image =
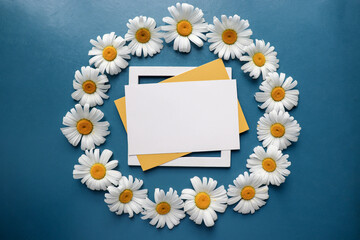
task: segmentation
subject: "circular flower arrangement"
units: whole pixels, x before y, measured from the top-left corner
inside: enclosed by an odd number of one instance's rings
[[[292,164],[288,160],[289,156],[281,152],[298,139],[301,128],[295,119],[286,112],[297,106],[299,91],[295,89],[297,81],[276,72],[279,61],[274,47],[262,40],[255,39],[255,44],[251,38],[252,33],[248,20],[241,19],[238,15],[230,16],[221,15],[221,20],[214,16],[213,24],[206,23],[201,9],[185,3],[175,5],[168,8],[171,17],[164,17],[165,26],[157,27],[154,18],[141,16],[129,20],[127,32],[124,39],[112,32],[89,42],[94,46],[89,52],[89,65],[75,72],[73,99],[80,102],[63,117],[64,126],[61,131],[72,145],[76,146],[81,142],[81,149],[86,151],[78,160],[79,164],[74,166],[73,179],[78,179],[90,189],[106,191],[105,199],[110,211],[119,215],[126,213],[131,217],[142,212],[142,219],[150,219],[150,224],[160,228],[166,226],[171,229],[180,223],[186,212],[197,225],[203,223],[208,227],[213,226],[218,213],[224,213],[228,205],[236,204],[233,210],[243,214],[251,214],[267,203],[269,184],[279,186],[291,172],[287,168]],[[209,49],[220,58],[227,60],[231,58],[247,62],[241,68],[245,73],[249,72],[250,77],[257,79],[261,75],[264,80],[259,87],[260,91],[255,94],[256,101],[262,103],[259,107],[265,110],[265,114],[259,119],[257,129],[258,140],[262,142],[262,146],[257,146],[247,160],[247,167],[251,173],[240,174],[226,190],[224,185],[217,187],[217,181],[206,177],[200,178],[196,176],[190,179],[193,189],[183,189],[180,195],[171,188],[166,192],[157,188],[154,192],[154,202],[148,198],[148,189],[142,189],[143,181],[130,175],[126,177],[115,169],[118,164],[118,160],[110,160],[113,152],[107,149],[101,152],[94,147],[104,143],[108,134],[109,123],[101,120],[105,114],[94,106],[103,104],[103,100],[108,98],[106,93],[110,87],[108,78],[104,73],[115,75],[128,66],[130,55],[150,57],[160,52],[163,47],[163,37],[166,43],[173,42],[174,50],[186,53],[191,52],[191,42],[200,48],[207,39],[210,44]]]

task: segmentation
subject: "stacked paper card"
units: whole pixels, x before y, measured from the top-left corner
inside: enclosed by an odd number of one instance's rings
[[[187,71],[192,68],[174,67],[140,67],[130,68],[129,86],[125,86],[126,101],[122,98],[115,101],[116,105],[128,134],[128,143],[129,165],[139,162],[144,171],[160,165],[177,166],[195,166],[230,167],[230,150],[240,149],[239,132],[249,130],[241,108],[237,100],[237,93],[236,80],[230,80],[231,70],[225,68],[221,60],[216,60],[200,67]],[[138,76],[164,76],[175,75],[182,72],[186,72],[177,76],[161,82],[166,84],[138,84]],[[221,151],[221,158],[205,157],[184,157],[187,153],[205,151]]]

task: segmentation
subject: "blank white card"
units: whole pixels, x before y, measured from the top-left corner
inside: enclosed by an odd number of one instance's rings
[[[236,80],[213,80],[211,81],[195,81],[157,84],[148,84],[125,86],[128,141],[128,155],[151,154],[186,152],[196,152],[240,149],[239,134],[238,113]]]

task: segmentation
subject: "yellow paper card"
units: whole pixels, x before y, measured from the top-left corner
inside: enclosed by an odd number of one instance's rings
[[[226,69],[222,60],[218,59],[191,70],[187,72],[181,74],[167,79],[159,83],[177,82],[194,81],[222,80],[229,79]],[[158,154],[136,155],[139,161],[143,171],[147,170],[183,156],[189,154],[190,152],[185,153],[174,153]],[[125,129],[127,131],[126,118],[126,108],[125,97],[123,97],[114,101]],[[249,130],[249,128],[242,110],[239,102],[238,104],[239,124],[239,133]]]

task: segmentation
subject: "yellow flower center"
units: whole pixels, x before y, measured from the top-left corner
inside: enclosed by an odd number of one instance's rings
[[[99,163],[97,163],[93,165],[90,170],[90,173],[93,178],[99,180],[104,178],[106,174],[106,169],[104,165]]]
[[[274,101],[281,101],[285,96],[285,90],[281,87],[276,87],[272,90],[271,94],[271,98],[272,97]]]
[[[192,26],[190,22],[186,20],[182,20],[177,23],[177,28],[176,28],[179,35],[186,37],[187,36],[191,34],[192,32]]]
[[[137,31],[135,35],[136,40],[141,43],[146,43],[150,40],[151,36],[151,34],[149,30],[145,28],[141,28],[138,30]]]
[[[77,126],[76,126],[79,133],[83,135],[87,135],[91,133],[93,129],[93,125],[92,122],[86,119],[82,119],[77,122]]]
[[[166,202],[162,202],[158,204],[157,203],[156,210],[160,215],[164,215],[170,212],[171,208],[170,204],[169,204]]]
[[[198,193],[195,197],[195,203],[198,208],[203,209],[207,209],[209,206],[211,201],[210,197],[207,193],[203,192]]]
[[[108,46],[104,48],[103,53],[103,58],[108,61],[112,61],[116,58],[117,54],[117,50],[112,46]]]
[[[231,29],[226,29],[222,34],[222,38],[223,42],[229,45],[230,45],[234,44],[237,40],[237,35],[236,31],[235,31]]]
[[[262,162],[262,166],[265,171],[269,172],[273,172],[276,168],[277,166],[275,161],[271,158],[265,158]]]
[[[129,189],[125,189],[119,196],[119,201],[122,203],[127,203],[131,201],[133,196],[133,192]]]
[[[92,81],[92,80],[89,80],[85,81],[82,85],[83,91],[86,93],[91,94],[95,92],[97,87],[95,83],[95,82]]]
[[[253,55],[253,61],[256,66],[261,67],[264,65],[266,60],[264,54],[259,52]]]
[[[277,138],[278,138],[282,137],[285,133],[285,128],[282,124],[278,123],[276,123],[271,126],[270,131],[272,135],[273,136]]]
[[[251,186],[245,186],[241,191],[241,195],[242,199],[247,200],[252,200],[250,199],[254,198],[255,194],[255,189]]]

